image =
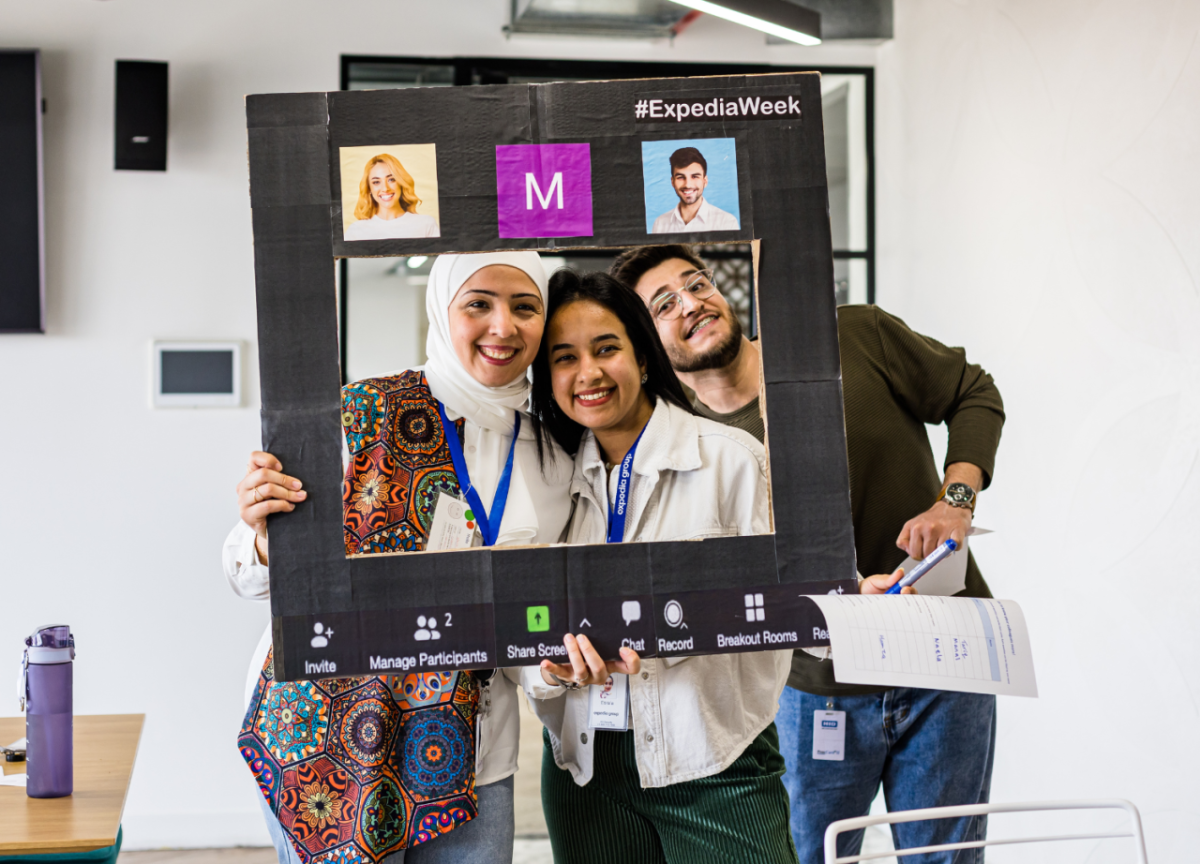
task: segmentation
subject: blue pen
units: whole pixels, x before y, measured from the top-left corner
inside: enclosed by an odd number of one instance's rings
[[[886,594],[900,594],[903,588],[913,584],[944,559],[955,552],[958,546],[955,540],[948,539],[902,577],[897,583],[887,590]]]

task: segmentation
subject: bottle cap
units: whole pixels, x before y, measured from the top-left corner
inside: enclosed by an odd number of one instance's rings
[[[25,638],[25,645],[32,647],[57,648],[73,648],[75,644],[69,625],[46,625],[36,629],[32,635]]]
[[[69,625],[48,625],[37,628],[26,640],[28,662],[40,664],[71,662],[75,656],[75,643]]]

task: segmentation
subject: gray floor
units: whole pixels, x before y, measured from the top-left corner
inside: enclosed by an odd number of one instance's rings
[[[276,859],[274,847],[256,848],[237,847],[236,848],[188,850],[174,850],[121,852],[118,858],[118,864],[275,864]]]
[[[118,864],[277,864],[274,848],[241,848],[123,852],[119,855]],[[552,864],[553,860],[548,839],[517,838],[514,849],[514,864]]]
[[[522,693],[521,700],[521,736],[519,768],[514,780],[516,841],[514,851],[514,864],[549,864],[553,862],[540,800],[540,776],[542,749],[541,725],[529,710]],[[117,864],[276,864],[274,848],[246,848],[122,852]],[[890,834],[877,826],[868,830],[862,853],[892,850]],[[895,864],[895,858],[875,859],[880,864]],[[882,809],[882,800],[877,800],[874,806]]]
[[[529,709],[524,693],[519,692],[521,711],[521,730],[518,771],[514,778],[515,833],[518,837],[545,838],[547,834],[541,802],[540,791],[541,764],[543,751],[542,726]]]

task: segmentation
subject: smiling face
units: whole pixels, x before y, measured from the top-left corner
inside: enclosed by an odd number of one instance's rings
[[[505,265],[491,265],[476,272],[459,289],[449,307],[450,336],[458,359],[473,378],[486,386],[497,387],[509,384],[524,375],[537,354],[544,328],[544,305],[537,287],[528,275],[520,269]]]
[[[725,367],[736,359],[741,348],[743,333],[740,322],[721,293],[715,291],[702,301],[685,293],[680,295],[681,313],[677,318],[665,321],[655,319],[656,328],[672,366],[676,372],[684,374]],[[634,289],[647,305],[664,292],[679,292],[682,287],[697,271],[696,265],[674,257],[647,271],[637,282]]]
[[[368,175],[368,184],[371,196],[376,203],[381,213],[401,209],[400,198],[400,185],[391,168],[385,162],[377,162],[371,169]]]
[[[649,400],[640,383],[646,367],[638,358],[624,325],[611,310],[591,300],[578,300],[558,309],[548,327],[549,361],[552,391],[559,408],[574,421],[596,432],[598,440],[606,434],[640,430],[653,410]]]
[[[699,201],[703,194],[708,182],[705,170],[699,163],[693,163],[687,166],[679,168],[672,168],[671,182],[681,202],[685,205],[691,205]]]

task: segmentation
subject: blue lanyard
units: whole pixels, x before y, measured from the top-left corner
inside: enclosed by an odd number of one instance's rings
[[[610,503],[608,524],[607,543],[618,543],[623,542],[626,519],[629,500],[629,492],[632,476],[632,466],[637,447],[644,432],[644,427],[638,438],[625,456],[620,465],[615,501]]]
[[[493,499],[492,512],[488,513],[484,507],[478,493],[471,484],[469,473],[455,426],[449,420],[440,400],[438,406],[444,432],[460,487],[463,491],[479,526],[484,545],[489,547],[495,544],[505,511],[514,461],[515,447],[521,426],[520,412],[514,412],[515,418],[512,441],[506,462]]]

